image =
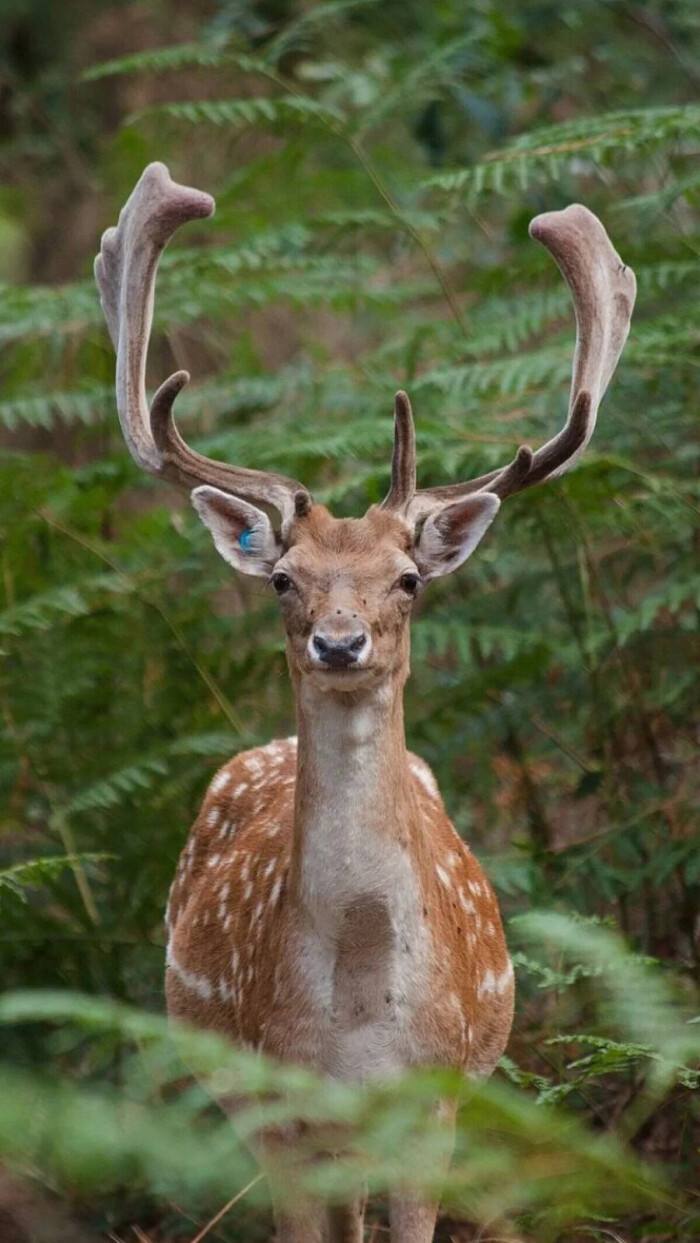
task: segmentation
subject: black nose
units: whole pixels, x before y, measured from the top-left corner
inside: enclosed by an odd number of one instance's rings
[[[313,647],[320,660],[330,667],[337,668],[345,668],[355,663],[366,644],[367,638],[363,632],[339,639],[330,639],[316,633],[313,638]]]

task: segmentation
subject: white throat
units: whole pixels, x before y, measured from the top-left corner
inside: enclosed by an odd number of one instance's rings
[[[314,924],[330,931],[350,905],[379,901],[393,909],[412,870],[407,846],[413,796],[404,740],[401,694],[389,683],[351,702],[350,697],[324,693],[304,684],[299,687],[299,726],[297,788],[295,815],[295,878],[298,898],[308,911]]]
[[[338,696],[299,688],[298,708],[299,726],[292,888],[302,917],[298,964],[308,987],[329,1023],[319,1059],[334,1076],[353,1078],[392,1073],[412,1057],[412,1015],[424,999],[430,948],[415,847],[418,816],[405,747],[401,689],[388,684],[353,703]]]

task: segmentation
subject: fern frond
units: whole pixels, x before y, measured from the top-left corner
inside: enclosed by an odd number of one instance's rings
[[[228,39],[213,40],[209,43],[184,43],[179,45],[135,53],[105,61],[91,67],[82,74],[81,81],[93,82],[107,77],[141,72],[160,73],[189,67],[216,68],[234,66],[245,72],[258,73],[267,70],[266,62],[261,59],[239,51],[232,47]]]
[[[27,860],[0,871],[0,896],[3,889],[22,900],[26,900],[25,889],[40,886],[53,881],[67,868],[114,859],[113,855],[103,852],[82,852],[84,853],[48,856]]]
[[[508,147],[493,152],[472,167],[432,176],[423,183],[427,188],[450,192],[466,190],[472,198],[488,190],[500,194],[526,190],[532,176],[558,178],[562,165],[570,165],[573,160],[587,160],[592,167],[603,164],[613,156],[636,155],[667,144],[700,137],[700,105],[690,104],[679,107],[638,109],[582,118],[528,132],[517,139]]]
[[[66,802],[55,810],[53,819],[67,820],[80,813],[111,810],[133,796],[146,792],[167,775],[172,764],[186,757],[205,758],[210,761],[228,757],[260,741],[251,734],[243,736],[218,730],[218,732],[187,736],[178,739],[156,754],[141,758],[110,773],[76,793]]]
[[[276,63],[287,53],[306,49],[320,26],[324,31],[333,30],[341,18],[347,13],[376,6],[380,0],[322,0],[322,2],[309,7],[291,19],[270,42],[267,51],[267,56],[271,62]]]
[[[114,386],[110,384],[73,391],[53,391],[46,395],[25,396],[0,401],[0,422],[11,431],[21,425],[49,428],[60,418],[65,423],[79,422],[92,425],[114,412]]]
[[[136,582],[124,575],[105,573],[82,578],[71,584],[67,584],[33,595],[12,607],[0,612],[0,634],[16,636],[28,631],[42,631],[75,618],[84,616],[104,605],[105,597],[125,595],[136,589]]]
[[[667,211],[680,197],[691,196],[700,190],[700,174],[694,173],[684,178],[672,179],[670,182],[651,192],[626,197],[612,205],[611,211],[623,213],[630,210],[634,213],[657,212]]]
[[[345,124],[344,114],[336,107],[324,104],[308,96],[298,95],[284,95],[276,97],[263,97],[239,99],[164,103],[143,109],[131,115],[127,120],[132,124],[147,120],[157,120],[168,119],[193,125],[207,124],[218,127],[224,126],[235,129],[249,126],[264,125],[281,126],[294,124],[319,126],[336,131]]]
[[[48,286],[19,287],[0,286],[0,344],[8,344],[28,335],[41,336],[51,332],[76,335],[101,321],[101,309],[96,304],[93,281],[83,281],[57,288]]]

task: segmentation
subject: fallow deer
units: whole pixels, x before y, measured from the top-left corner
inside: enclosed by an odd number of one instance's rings
[[[170,237],[183,222],[212,215],[213,198],[173,182],[162,163],[146,168],[114,227],[104,233],[95,276],[117,357],[116,394],[123,435],[136,462],[148,472],[186,487],[222,558],[242,573],[264,577],[279,599],[296,702],[297,736],[239,754],[215,774],[180,859],[169,902],[166,990],[169,1013],[290,1063],[304,1063],[324,1075],[358,1081],[421,1065],[456,1066],[469,1075],[490,1075],[506,1043],[512,1022],[514,983],[495,895],[479,864],[453,828],[428,765],[406,750],[402,696],[409,671],[409,624],[414,602],[430,580],[456,570],[476,548],[506,497],[567,471],[579,459],[593,432],[599,405],[627,337],[636,291],[634,273],[621,262],[598,218],[580,204],[534,218],[529,233],[552,253],[572,293],[577,329],[568,417],[563,429],[536,452],[522,446],[509,464],[467,482],[417,490],[414,426],[408,397],[397,393],[391,483],[386,499],[359,519],[335,519],[301,484],[283,476],[211,461],[188,447],[175,426],[171,406],[189,377],[181,370],[163,382],[149,406],[144,380],[158,258]],[[360,1201],[330,1213],[308,1204],[297,1214],[281,1208],[276,1222],[280,1243],[362,1239]],[[437,1206],[398,1190],[389,1203],[393,1243],[424,1243],[433,1238]],[[279,511],[277,530],[259,503]]]

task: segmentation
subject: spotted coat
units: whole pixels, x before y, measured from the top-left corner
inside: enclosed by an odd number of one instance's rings
[[[287,738],[237,755],[215,774],[181,856],[167,909],[168,946],[166,988],[170,1013],[276,1057],[324,1066],[319,1051],[320,1033],[340,1021],[332,997],[320,1005],[308,981],[289,881],[292,850],[297,738]],[[490,1073],[503,1048],[513,1016],[513,972],[506,948],[496,897],[482,869],[449,820],[431,770],[419,757],[409,754],[411,780],[429,848],[418,879],[429,945],[425,995],[407,999],[387,989],[383,999],[390,1022],[404,1003],[403,1021],[410,1035],[400,1061],[457,1065],[472,1073]]]

